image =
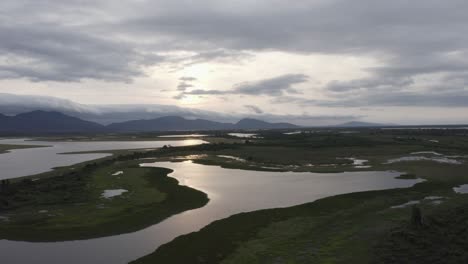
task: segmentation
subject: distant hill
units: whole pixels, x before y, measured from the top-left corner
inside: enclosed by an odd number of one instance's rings
[[[153,119],[141,120],[128,121],[119,123],[114,123],[107,126],[109,130],[113,131],[122,132],[138,132],[161,131],[169,131],[192,130],[217,130],[228,129],[233,125],[229,123],[224,123],[212,121],[201,119],[196,119],[192,120],[177,116],[167,116]]]
[[[46,134],[75,133],[123,132],[140,132],[165,131],[213,130],[244,129],[264,129],[287,128],[295,128],[298,126],[288,123],[269,123],[261,120],[251,119],[243,119],[236,123],[226,123],[200,119],[188,119],[178,116],[168,116],[151,119],[129,121],[118,123],[114,123],[107,126],[66,115],[62,113],[53,111],[34,111],[13,116],[7,116],[0,113],[0,134],[18,134],[23,135]]]
[[[18,134],[47,134],[70,133],[79,133],[102,132],[106,130],[104,126],[99,124],[63,114],[59,112],[47,111],[34,111],[21,114],[14,116],[10,116],[0,115],[0,133],[7,134],[5,133]]]
[[[248,118],[246,118],[241,120],[234,125],[235,129],[270,129],[291,128],[298,128],[299,126],[293,124],[287,123],[271,123],[260,120]]]
[[[351,122],[347,122],[342,124],[336,125],[334,126],[337,127],[376,127],[389,126],[389,124],[372,123],[368,122],[352,121]]]
[[[254,119],[243,119],[234,124],[230,123],[224,123],[201,119],[187,119],[177,116],[168,116],[153,119],[129,121],[125,122],[111,124],[107,126],[110,131],[125,132],[137,132],[160,131],[172,131],[195,130],[215,130],[238,129],[263,129],[286,128],[295,128],[299,126],[287,123],[271,123]]]

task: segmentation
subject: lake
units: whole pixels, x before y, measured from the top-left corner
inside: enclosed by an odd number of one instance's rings
[[[87,263],[125,263],[150,253],[159,246],[170,241],[180,235],[195,231],[215,220],[227,217],[237,213],[269,208],[290,206],[312,201],[328,196],[359,191],[409,187],[422,180],[400,180],[394,178],[400,174],[396,172],[373,172],[317,173],[266,172],[225,169],[218,166],[209,166],[196,164],[189,161],[184,162],[160,162],[142,165],[147,166],[169,168],[175,170],[170,176],[178,179],[181,184],[190,186],[208,194],[210,201],[205,207],[184,212],[169,218],[160,223],[133,233],[87,240],[46,243],[37,243],[0,240],[0,253],[3,263],[66,263],[70,264]],[[86,143],[80,147],[81,151],[89,145]],[[49,157],[53,158],[60,155],[55,154]],[[41,153],[36,151],[36,156]],[[79,145],[84,143],[75,143]]]

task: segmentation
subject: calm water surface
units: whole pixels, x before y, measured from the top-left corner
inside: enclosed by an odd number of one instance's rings
[[[196,231],[213,221],[237,213],[267,208],[290,206],[312,201],[328,196],[358,191],[373,190],[412,186],[421,180],[399,180],[394,178],[400,174],[393,172],[354,172],[321,174],[317,173],[266,172],[226,169],[216,166],[208,166],[195,164],[187,161],[178,163],[162,162],[148,164],[144,166],[164,167],[173,169],[172,177],[178,179],[180,183],[204,191],[209,195],[210,201],[205,207],[185,212],[171,217],[160,223],[134,233],[88,240],[51,243],[35,243],[0,240],[0,252],[2,263],[65,263],[69,264],[86,263],[126,263],[152,252],[159,246],[170,241],[180,235]]]
[[[85,142],[57,142],[35,141],[25,141],[25,139],[2,139],[0,144],[29,145],[38,145],[47,147],[24,149],[16,149],[4,154],[0,154],[0,179],[5,179],[36,174],[49,171],[55,167],[72,165],[82,162],[109,156],[111,154],[105,153],[79,154],[70,154],[64,155],[59,153],[105,150],[133,149],[148,148],[158,148],[164,145],[170,145],[175,146],[201,144],[205,141],[196,139],[186,140],[160,141],[127,141]]]

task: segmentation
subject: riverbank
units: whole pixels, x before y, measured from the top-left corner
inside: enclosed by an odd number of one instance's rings
[[[34,148],[47,147],[47,146],[29,145],[16,145],[4,144],[0,144],[0,154],[6,153],[10,151],[15,149],[19,149]]]
[[[413,259],[412,248],[419,246],[416,240],[402,251],[398,251],[402,246],[397,243],[409,237],[402,235],[393,239],[392,243],[385,244],[388,236],[396,229],[405,228],[410,225],[412,205],[404,206],[410,201],[420,201],[418,205],[425,217],[435,214],[447,205],[454,206],[466,206],[466,195],[453,194],[452,184],[441,182],[423,182],[411,188],[354,193],[325,198],[314,202],[293,207],[264,210],[239,214],[214,222],[197,232],[182,236],[158,248],[155,252],[131,263],[135,264],[156,263],[221,263],[225,264],[246,263],[384,263],[377,261],[384,259],[388,263],[402,263],[390,261],[392,254],[400,254],[399,259],[403,261]],[[442,197],[439,204],[430,199],[436,195]],[[430,255],[430,249],[424,252]],[[414,234],[410,230],[407,234]]]
[[[97,163],[89,162],[78,169],[64,168],[54,172],[55,176],[50,175],[37,178],[27,178],[4,185],[0,194],[1,205],[0,210],[0,239],[32,241],[56,241],[86,239],[114,235],[136,231],[157,223],[170,216],[188,210],[204,206],[208,201],[206,194],[188,187],[179,185],[176,179],[168,177],[172,170],[161,168],[140,168],[135,161],[121,161],[110,159],[105,159]],[[121,194],[111,197],[105,193],[119,193],[119,189]]]

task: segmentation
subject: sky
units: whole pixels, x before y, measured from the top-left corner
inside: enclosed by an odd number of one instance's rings
[[[124,105],[166,107],[230,116],[254,116],[309,125],[331,124],[354,120],[398,124],[445,124],[468,123],[468,1],[446,0],[381,1],[377,0],[311,0],[295,1],[273,0],[199,0],[195,1],[177,0],[1,0],[0,5],[0,94],[0,104],[7,104],[20,95],[27,95],[24,105],[33,96],[44,99],[51,96],[84,106]],[[56,103],[61,100],[49,99]]]

